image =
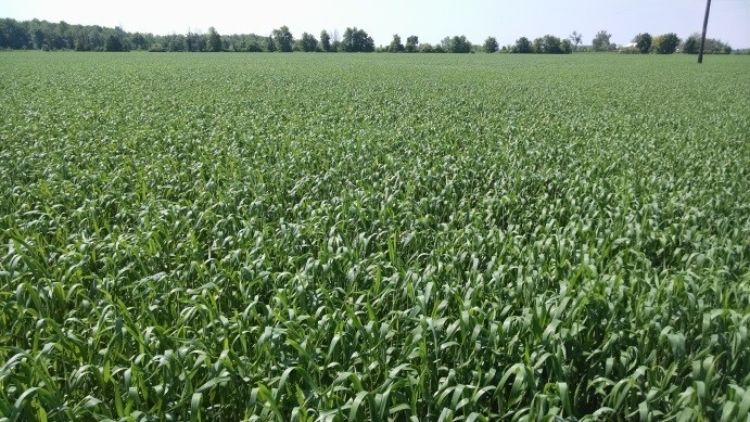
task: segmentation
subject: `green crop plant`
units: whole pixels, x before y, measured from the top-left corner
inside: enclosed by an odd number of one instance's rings
[[[468,55],[181,55],[0,52],[0,420],[273,420],[288,421],[691,420],[748,420],[750,393],[750,59],[738,56],[717,57],[699,68],[686,57]]]

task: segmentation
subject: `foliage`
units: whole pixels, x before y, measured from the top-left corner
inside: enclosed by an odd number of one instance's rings
[[[277,50],[281,52],[292,52],[294,47],[294,38],[292,34],[287,26],[283,26],[279,28],[272,31],[272,37]]]
[[[397,33],[393,35],[393,39],[392,41],[388,47],[388,51],[394,53],[401,52],[405,52],[405,48],[402,42],[400,37]]]
[[[606,51],[610,51],[610,44],[611,34],[604,30],[597,32],[597,33],[592,41],[592,46],[594,51],[599,51],[597,52]]]
[[[561,43],[561,53],[564,54],[568,54],[572,53],[575,48],[573,44],[570,40],[566,39],[563,39]]]
[[[633,40],[636,48],[640,53],[645,54],[649,53],[651,49],[652,41],[652,36],[648,33],[639,33]]]
[[[683,43],[681,47],[681,52],[688,54],[699,54],[700,46],[700,35],[696,36],[692,35],[686,39]]]
[[[39,20],[21,21],[10,19],[0,19],[0,49],[28,49],[94,51],[125,51],[130,50],[187,52],[221,51],[246,52],[277,51],[331,51],[370,52],[375,51],[374,42],[365,31],[350,27],[345,34],[344,44],[324,30],[320,35],[320,42],[313,47],[314,36],[306,33],[296,42],[288,27],[276,28],[269,37],[252,34],[220,35],[212,26],[206,34],[189,32],[185,34],[156,35],[145,33],[129,33],[118,27],[108,28],[97,26],[70,25],[64,22],[54,23]],[[519,38],[514,46],[503,46],[504,50],[516,53],[530,53],[534,51],[564,53],[575,51],[611,51],[617,49],[616,45],[610,42],[611,35],[605,31],[598,32],[591,47],[579,46],[583,36],[574,30],[568,38],[557,43],[552,39],[538,38],[535,46],[525,37]],[[493,37],[489,37],[483,46],[472,46],[465,36],[446,37],[440,45],[420,47],[418,37],[414,35],[408,37],[405,46],[397,34],[386,50],[394,52],[439,52],[466,53],[480,49],[495,52]],[[719,40],[707,39],[706,53],[730,53],[732,48]],[[696,34],[685,40],[683,51],[697,54]],[[641,39],[641,46],[637,48],[642,52],[649,52],[650,34],[639,34],[634,41]],[[662,46],[661,52],[669,52],[672,47],[677,48],[680,39],[669,39]]]
[[[467,53],[471,52],[472,48],[472,44],[465,36],[461,35],[460,36],[456,35],[456,36],[444,38],[441,42],[441,47],[445,52],[454,53]]]
[[[681,41],[677,35],[673,33],[669,33],[658,36],[654,38],[652,44],[652,48],[656,53],[661,54],[670,54],[674,53],[680,44],[680,40]]]
[[[331,43],[331,38],[327,31],[323,30],[320,35],[320,49],[324,52],[331,52],[333,49]]]
[[[52,23],[35,19],[30,21],[19,21],[7,19],[0,19],[0,49],[26,49],[57,50],[66,49],[82,51],[107,51],[106,42],[118,42],[122,45],[118,51],[127,50],[131,48],[145,49],[147,41],[143,34],[137,33],[127,33],[120,28],[106,28],[94,26],[70,25],[64,22]],[[117,37],[117,41],[110,41],[111,36]]]
[[[185,51],[192,52],[202,52],[207,51],[207,40],[203,35],[198,33],[188,32],[185,38]]]
[[[414,35],[407,37],[407,41],[405,47],[405,51],[408,53],[414,53],[418,51],[419,49],[419,40],[418,36]]]
[[[750,119],[748,56],[724,56],[711,61],[709,76],[683,55],[661,58],[596,55],[551,56],[271,55],[44,54],[4,52],[0,68],[0,246],[0,414],[9,420],[279,420],[283,421],[408,420],[746,420],[750,393]]]
[[[485,41],[483,45],[482,50],[487,53],[494,53],[498,51],[499,49],[499,45],[497,41],[494,37],[488,37]]]
[[[511,53],[534,53],[534,48],[531,42],[525,37],[520,37],[515,43],[512,49]]]
[[[704,54],[729,54],[732,52],[732,48],[727,44],[719,40],[708,38],[706,38],[704,45]],[[695,33],[688,37],[683,43],[681,47],[681,52],[689,54],[698,54],[700,49],[700,44],[701,34]]]
[[[584,36],[576,31],[574,31],[569,35],[568,40],[571,42],[573,51],[577,50],[579,45],[581,44]]]
[[[436,52],[435,48],[432,44],[428,43],[420,43],[419,46],[419,52],[422,53],[432,53]]]
[[[527,48],[525,45],[529,40],[522,38],[516,41],[516,45],[511,52],[517,53],[518,52],[525,52],[543,54],[569,54],[573,52],[573,44],[567,39],[562,41],[554,35],[549,35],[549,34],[542,37],[534,39],[534,42],[529,47],[531,51],[522,51]]]
[[[210,27],[208,33],[207,39],[207,43],[208,51],[215,52],[219,52],[223,50],[222,41],[221,37],[214,27]]]
[[[278,49],[277,45],[274,39],[273,32],[270,36],[266,38],[266,42],[265,51],[268,52],[276,52]]]
[[[535,53],[548,54],[568,54],[572,52],[572,46],[569,40],[560,41],[560,38],[548,34],[543,37],[535,39],[533,43],[533,50]]]
[[[112,34],[107,37],[105,44],[105,51],[110,52],[120,52],[126,50],[121,40],[114,34]]]
[[[313,52],[317,51],[318,47],[318,40],[311,34],[304,32],[299,42],[299,50],[305,52]]]
[[[341,45],[341,49],[346,52],[373,52],[375,48],[373,39],[364,30],[355,28],[347,28],[344,33]]]

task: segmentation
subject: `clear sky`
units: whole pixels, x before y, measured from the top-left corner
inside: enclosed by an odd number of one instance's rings
[[[589,44],[597,30],[605,29],[612,34],[612,41],[620,44],[629,42],[638,32],[649,32],[653,35],[668,32],[675,32],[683,38],[701,29],[706,0],[495,0],[383,0],[375,1],[353,0],[286,0],[282,1],[182,0],[1,0],[0,17],[9,17],[22,20],[36,18],[57,22],[61,20],[74,24],[98,24],[104,26],[121,26],[128,31],[139,31],[160,34],[205,31],[212,25],[221,33],[246,33],[269,34],[273,28],[286,24],[297,38],[305,31],[318,35],[322,29],[343,31],[348,26],[356,26],[368,31],[377,44],[388,44],[393,34],[398,32],[404,39],[409,35],[419,35],[420,41],[434,43],[448,35],[464,34],[477,45],[488,36],[495,36],[502,45],[509,44],[522,35],[532,39],[548,33],[565,38],[574,30],[584,34],[584,44]],[[750,0],[713,0],[709,28],[709,37],[721,39],[736,48],[750,47]]]

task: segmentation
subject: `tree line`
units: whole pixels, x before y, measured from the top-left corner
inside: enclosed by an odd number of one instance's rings
[[[610,41],[612,35],[605,31],[599,31],[592,40],[590,45],[582,45],[583,35],[575,31],[566,38],[548,35],[531,40],[522,36],[512,45],[500,46],[494,37],[489,37],[480,45],[475,45],[462,35],[446,37],[437,44],[421,43],[416,35],[408,36],[404,43],[400,35],[395,34],[389,45],[376,47],[373,39],[365,30],[355,27],[347,28],[342,35],[322,30],[318,37],[306,32],[296,39],[286,25],[275,29],[267,36],[252,34],[220,35],[213,26],[205,33],[197,33],[190,31],[186,34],[154,35],[149,33],[127,32],[119,27],[111,28],[94,25],[72,25],[65,22],[54,23],[38,20],[22,21],[6,18],[0,20],[0,49],[74,50],[79,51],[117,51],[144,50],[156,52],[212,52],[225,51],[248,52],[373,52],[414,53],[464,53],[487,52],[554,54],[569,54],[575,51],[617,51],[629,53],[649,53],[670,54],[676,52],[678,48],[684,53],[697,54],[701,37],[694,33],[683,42],[674,32],[653,37],[647,33],[638,34],[630,45],[620,46]],[[707,39],[705,49],[707,53],[731,53],[732,47],[718,40]]]

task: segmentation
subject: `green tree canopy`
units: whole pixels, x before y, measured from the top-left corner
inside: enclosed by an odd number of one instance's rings
[[[497,41],[494,37],[488,37],[485,41],[483,45],[483,51],[487,53],[494,53],[498,51],[499,49],[499,45]]]
[[[434,53],[435,49],[432,44],[428,43],[420,43],[418,49],[420,53]]]
[[[472,46],[471,42],[463,35],[456,35],[456,36],[444,38],[441,43],[442,48],[447,52],[454,53],[467,53],[471,52]]]
[[[652,43],[654,51],[655,51],[659,54],[671,54],[675,52],[677,48],[680,44],[680,38],[676,34],[672,33],[668,33],[666,34],[660,35],[654,38]]]
[[[407,37],[407,41],[405,47],[405,51],[409,53],[413,53],[418,51],[419,44],[419,40],[418,36],[414,35]]]
[[[648,33],[640,33],[632,40],[636,44],[636,48],[643,54],[649,53],[652,43],[652,36]]]
[[[223,50],[221,37],[214,27],[210,27],[207,35],[208,41],[207,39],[208,50],[214,52],[218,52]]]
[[[557,37],[552,35],[546,34],[542,39],[542,49],[541,53],[554,54],[562,54],[561,40]]]
[[[306,52],[313,52],[317,50],[318,46],[318,40],[311,34],[304,32],[299,42],[299,50]]]
[[[287,26],[283,26],[279,28],[274,30],[272,36],[275,43],[277,50],[283,52],[289,52],[293,51],[294,43],[294,38],[292,34]]]
[[[533,48],[532,44],[529,39],[525,37],[520,37],[515,43],[511,51],[513,53],[523,53],[525,54],[533,52]]]
[[[322,30],[320,36],[320,47],[322,51],[326,52],[330,52],[332,49],[331,41],[331,37],[330,36],[326,30]]]
[[[374,40],[368,35],[366,31],[354,27],[352,28],[347,28],[344,33],[341,45],[342,50],[346,52],[370,52],[374,51]]]
[[[719,40],[706,37],[704,45],[704,53],[709,54],[728,54],[732,52],[732,48],[727,44]],[[701,34],[695,33],[686,38],[681,47],[681,52],[688,54],[699,54]]]
[[[402,43],[401,38],[398,34],[394,34],[393,39],[388,48],[388,51],[394,53],[398,52],[402,52],[406,49]]]
[[[268,52],[273,52],[277,51],[277,46],[272,33],[271,35],[266,38],[266,45],[265,50]]]
[[[610,48],[610,44],[611,34],[604,30],[600,30],[596,35],[592,41],[592,46],[595,51],[608,51]]]
[[[124,51],[124,47],[122,42],[118,36],[112,34],[107,37],[105,45],[105,50],[109,52],[117,52]]]

